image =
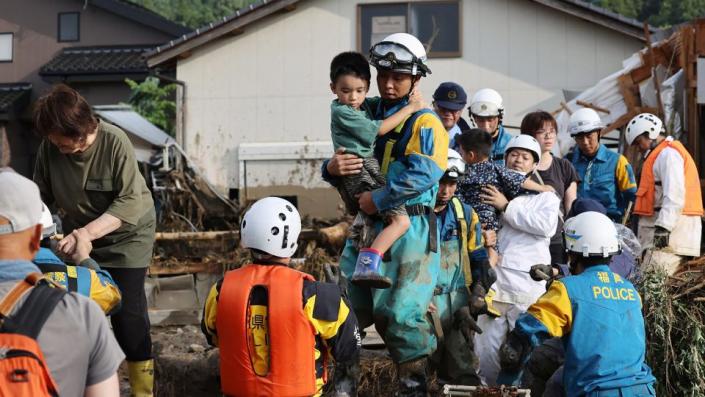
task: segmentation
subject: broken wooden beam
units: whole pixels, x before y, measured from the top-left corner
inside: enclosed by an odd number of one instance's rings
[[[592,109],[596,111],[601,112],[606,114],[610,114],[610,110],[605,108],[600,107],[591,103],[586,102],[581,100],[576,100],[576,103],[581,106]]]

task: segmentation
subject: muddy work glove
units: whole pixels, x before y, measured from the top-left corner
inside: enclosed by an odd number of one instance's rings
[[[550,265],[539,264],[531,266],[529,274],[531,278],[535,281],[548,281],[554,278],[553,267]]]
[[[485,291],[489,290],[496,280],[497,278],[495,271],[490,264],[488,259],[484,259],[479,261],[473,261],[471,265],[471,274],[473,279],[472,282],[475,283],[479,283],[483,287]]]
[[[530,354],[530,349],[528,345],[520,335],[513,331],[507,335],[507,339],[501,346],[499,352],[500,365],[502,370],[508,372],[519,371],[523,365],[526,358]]]
[[[482,329],[478,326],[474,318],[470,313],[469,307],[465,306],[456,311],[453,315],[453,325],[456,329],[460,330],[463,335],[466,339],[468,343],[472,344],[473,342],[474,333],[482,333]]]
[[[655,227],[653,242],[654,249],[661,249],[667,247],[669,243],[670,232],[664,228],[659,226]]]

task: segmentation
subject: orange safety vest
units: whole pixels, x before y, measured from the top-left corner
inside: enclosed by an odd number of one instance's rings
[[[220,350],[221,387],[224,394],[235,396],[310,396],[316,394],[315,353],[315,331],[303,309],[302,295],[304,279],[315,280],[311,276],[284,266],[251,264],[226,273],[218,298],[216,324]],[[267,292],[266,321],[267,337],[256,341],[249,329],[256,324],[250,304],[251,291],[257,286],[263,286]],[[263,357],[257,348],[263,339],[268,346],[268,353],[265,358],[268,362],[268,372],[258,376],[254,361]]]
[[[677,141],[665,140],[656,146],[645,160],[642,169],[640,181],[633,213],[638,215],[647,216],[651,216],[654,214],[655,192],[655,180],[653,170],[654,163],[661,151],[667,147],[677,150],[684,160],[685,182],[685,189],[686,191],[685,202],[682,212],[683,215],[703,216],[704,213],[703,208],[699,177],[697,168],[691,156],[682,144]]]

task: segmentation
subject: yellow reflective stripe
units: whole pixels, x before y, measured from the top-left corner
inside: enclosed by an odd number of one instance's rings
[[[635,180],[631,180],[628,169],[630,166],[627,159],[622,155],[620,155],[618,160],[616,169],[615,173],[619,190],[623,191],[638,187]]]
[[[260,376],[264,376],[268,374],[270,365],[270,350],[268,334],[268,310],[267,306],[261,305],[250,305],[248,315],[248,347],[251,349],[250,354],[255,374]]]
[[[73,278],[77,278],[77,271],[75,266],[66,266],[66,272],[68,276],[69,277]]]
[[[382,164],[381,168],[381,172],[383,175],[387,175],[389,165],[393,160],[392,155],[393,147],[396,142],[397,141],[393,139],[388,139],[385,145]]]
[[[468,252],[473,252],[479,249],[484,247],[484,238],[481,232],[481,226],[478,215],[475,211],[472,211],[471,222],[468,231],[469,231],[468,240]]]
[[[325,321],[314,318],[313,313],[316,299],[316,295],[312,295],[307,301],[304,308],[307,317],[316,331],[317,335],[319,335],[325,340],[330,339],[336,336],[340,328],[347,318],[350,312],[350,310],[342,299],[339,306],[339,310],[337,320],[333,321]]]
[[[102,283],[98,275],[94,270],[90,270],[91,281],[90,282],[90,298],[98,304],[105,313],[109,313],[113,309],[120,303],[121,298],[121,294],[118,288],[114,285],[110,283]]]
[[[528,312],[544,325],[553,337],[561,337],[569,332],[572,326],[572,307],[565,285],[556,279],[545,294],[539,298],[537,302],[533,304],[529,307]]]
[[[469,288],[472,283],[472,276],[470,264],[470,259],[468,253],[468,230],[462,203],[455,195],[451,200],[460,230],[460,233],[458,237],[460,244],[460,253],[462,264],[462,268],[465,280],[465,285]]]
[[[449,136],[438,117],[431,113],[426,113],[419,116],[412,127],[412,135],[406,147],[405,154],[407,156],[413,154],[419,155],[430,158],[442,170],[446,170],[447,166],[447,157],[449,142]],[[430,155],[424,153],[421,149],[421,133],[422,129],[428,129],[433,131],[433,153]]]
[[[217,346],[218,344],[216,329],[217,307],[217,296],[218,298],[217,284],[214,284],[211,288],[205,302],[204,309],[203,320],[206,330],[211,337],[214,345]]]

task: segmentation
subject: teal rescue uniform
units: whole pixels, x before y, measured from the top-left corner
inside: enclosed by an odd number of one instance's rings
[[[374,323],[396,363],[401,363],[429,356],[436,350],[436,337],[426,314],[435,289],[440,265],[439,234],[433,209],[440,179],[447,166],[448,135],[439,118],[429,109],[418,112],[408,118],[394,130],[376,140],[375,155],[381,166],[381,171],[386,174],[387,182],[383,188],[372,191],[372,198],[379,212],[404,204],[410,217],[410,226],[407,232],[393,244],[388,252],[391,260],[382,262],[379,273],[392,279],[392,288],[381,290],[349,285],[349,297],[362,330]],[[347,240],[340,261],[341,270],[346,277],[352,278],[359,252],[352,241]],[[406,105],[408,101],[404,100],[390,107],[380,103],[375,113],[375,119],[386,119]],[[323,168],[324,178],[334,185],[338,181],[328,175],[324,163]],[[374,226],[379,233],[384,226],[382,220],[377,218]]]
[[[512,135],[506,131],[501,123],[498,127],[498,134],[493,140],[491,152],[490,159],[496,163],[503,166],[505,165],[504,156],[508,142],[512,139]]]
[[[534,347],[551,337],[562,337],[565,350],[565,357],[563,381],[567,396],[655,396],[653,385],[655,379],[645,361],[645,334],[644,321],[641,311],[641,299],[632,283],[611,271],[607,265],[590,266],[580,275],[567,277],[553,282],[547,292],[516,321],[515,332]]]
[[[70,292],[74,292],[92,299],[100,306],[107,315],[113,314],[120,309],[121,295],[119,288],[108,272],[101,269],[95,261],[89,258],[85,260],[78,266],[67,265],[49,249],[42,247],[37,253],[33,261],[46,276]]]
[[[581,180],[578,184],[577,194],[579,198],[586,198],[593,199],[601,203],[607,210],[607,216],[616,222],[621,222],[628,203],[635,201],[637,188],[633,170],[626,158],[622,155],[609,149],[601,143],[594,157],[590,158],[582,154],[576,146],[572,155],[571,161]]]
[[[436,312],[431,318],[437,317],[442,327],[443,340],[439,341],[438,348],[431,361],[436,368],[440,378],[451,383],[467,385],[480,385],[480,380],[477,374],[478,361],[473,348],[473,340],[468,341],[459,329],[453,326],[453,314],[468,303],[469,293],[466,283],[465,272],[470,270],[463,267],[467,264],[472,269],[485,264],[488,259],[487,251],[485,250],[480,221],[472,207],[461,202],[457,197],[453,197],[445,209],[438,214],[440,234],[441,259],[440,270],[433,300]]]

